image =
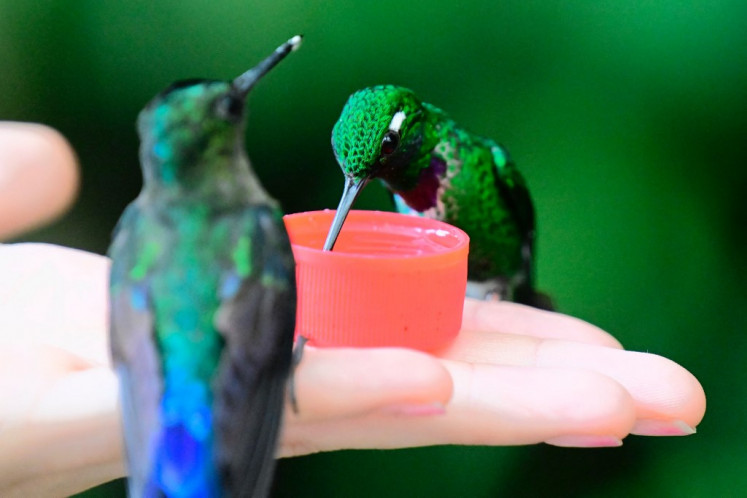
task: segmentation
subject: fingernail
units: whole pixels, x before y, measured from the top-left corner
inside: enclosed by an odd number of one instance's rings
[[[400,416],[423,416],[442,415],[446,413],[445,406],[441,403],[427,403],[425,404],[401,404],[388,406],[382,410],[385,413]]]
[[[639,419],[631,430],[631,434],[646,436],[683,436],[695,434],[696,429],[681,420],[668,420],[646,419]]]
[[[561,436],[549,439],[544,442],[548,444],[561,447],[603,448],[601,447],[617,447],[622,446],[623,443],[621,439],[614,436],[580,435],[571,435],[567,436]]]

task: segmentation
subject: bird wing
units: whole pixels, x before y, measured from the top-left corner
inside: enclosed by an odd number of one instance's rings
[[[217,456],[225,490],[232,496],[264,496],[268,493],[275,464],[276,444],[282,417],[286,382],[291,359],[296,309],[295,276],[291,248],[279,213],[275,208],[253,206],[242,214],[242,222],[235,225],[245,234],[250,234],[250,244],[232,249],[234,263],[223,276],[223,288],[237,287],[229,283],[239,280],[238,288],[225,298],[215,317],[215,325],[226,342],[215,386],[215,413]]]
[[[144,271],[142,278],[133,278],[133,270],[136,266],[136,256],[139,252],[134,234],[139,219],[137,206],[133,204],[126,210],[117,226],[110,254],[112,261],[110,276],[110,346],[114,368],[119,378],[121,406],[131,490],[142,490],[147,483],[154,456],[155,438],[159,431],[159,402],[162,391],[160,364],[154,337],[154,321],[149,298],[149,284]]]
[[[533,285],[533,258],[535,235],[535,214],[530,194],[525,182],[512,160],[507,156],[504,148],[495,145],[492,149],[496,174],[496,185],[502,198],[506,201],[509,212],[513,215],[522,239],[522,258],[526,282],[529,286]]]

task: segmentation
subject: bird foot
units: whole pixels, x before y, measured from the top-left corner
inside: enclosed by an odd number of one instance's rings
[[[293,349],[288,384],[288,394],[291,406],[295,415],[299,413],[298,403],[296,395],[295,380],[295,372],[302,359],[305,345],[308,341],[308,338],[299,335],[296,341],[296,343]]]

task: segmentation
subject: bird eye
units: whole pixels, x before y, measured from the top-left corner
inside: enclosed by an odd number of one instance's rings
[[[244,105],[243,100],[234,96],[228,95],[217,101],[216,109],[219,114],[226,119],[232,121],[236,121],[240,119],[243,113]]]
[[[400,142],[400,134],[394,131],[390,130],[384,135],[382,142],[381,149],[381,154],[387,156],[392,154],[397,148]]]

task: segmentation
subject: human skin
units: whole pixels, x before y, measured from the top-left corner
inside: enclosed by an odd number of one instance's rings
[[[453,344],[433,355],[396,348],[359,349],[307,347],[296,375],[299,415],[287,408],[278,454],[280,458],[348,448],[396,448],[442,444],[507,445],[546,443],[561,446],[592,447],[619,446],[627,435],[691,435],[705,413],[705,395],[697,379],[681,366],[661,356],[624,350],[611,335],[579,319],[510,303],[466,300],[462,330]],[[117,403],[117,383],[109,361],[107,302],[109,259],[82,251],[46,244],[0,244],[0,463],[0,496],[65,496],[125,475]],[[66,141],[54,130],[36,125],[0,122],[0,237],[7,237],[55,218],[73,200],[79,180],[75,157]]]
[[[67,209],[74,199],[78,189],[78,171],[76,157],[66,140],[55,130],[38,124],[11,122],[0,122],[0,205],[0,241],[51,221]]]

